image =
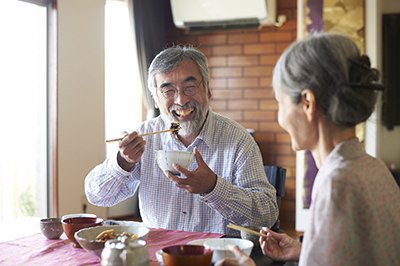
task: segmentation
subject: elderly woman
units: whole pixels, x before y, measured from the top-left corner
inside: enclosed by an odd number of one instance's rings
[[[266,228],[260,231],[268,236],[259,238],[264,255],[278,261],[299,261],[299,265],[400,265],[400,191],[393,177],[383,162],[366,154],[355,133],[355,126],[360,123],[366,121],[373,111],[377,97],[377,90],[383,90],[382,86],[376,84],[379,74],[377,70],[370,68],[370,61],[367,55],[362,56],[353,41],[343,35],[320,33],[292,45],[283,54],[276,65],[273,76],[273,89],[279,105],[278,123],[290,134],[293,150],[311,150],[319,171],[314,184],[310,215],[302,244],[286,235],[273,232]],[[237,259],[225,259],[215,265],[255,265],[253,261],[236,247],[230,247]]]

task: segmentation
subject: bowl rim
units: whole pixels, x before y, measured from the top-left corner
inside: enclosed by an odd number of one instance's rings
[[[161,255],[166,254],[170,256],[179,257],[199,257],[210,254],[210,253],[213,254],[213,249],[210,248],[203,245],[204,246],[198,245],[187,245],[184,244],[180,245],[173,245],[165,247],[161,249]],[[204,248],[204,253],[202,254],[195,254],[181,255],[177,255],[166,252],[164,249],[178,247],[183,247],[181,246],[192,248],[198,247],[196,248]]]
[[[101,225],[92,227],[86,228],[84,228],[79,230],[74,233],[75,239],[81,239],[88,242],[93,243],[104,243],[106,242],[101,242],[94,240],[90,240],[79,236],[79,233],[81,233],[85,231],[91,230],[98,227],[106,228],[119,227],[129,227],[142,228],[147,229],[147,231],[144,235],[137,238],[138,239],[143,237],[149,234],[150,233],[150,229],[144,226],[140,226],[130,225],[131,226],[125,225],[111,225],[103,226],[105,225]],[[103,229],[106,230],[108,229]]]
[[[97,215],[96,214],[84,213],[72,213],[74,214],[69,214],[63,215],[61,219],[63,220],[69,218],[77,218],[88,217],[97,218]]]
[[[214,247],[208,244],[208,243],[213,242],[218,242],[234,240],[248,245],[248,246],[241,248],[239,245],[239,243],[228,243],[225,245],[230,245],[230,244],[234,245],[238,245],[241,250],[249,248],[254,248],[254,244],[251,240],[239,238],[215,238],[217,239],[212,239],[205,241],[203,245],[211,249],[219,251],[225,251],[228,249],[224,248]]]
[[[55,218],[44,218],[40,220],[40,223],[61,223],[61,218],[53,217]]]
[[[102,225],[104,223],[104,219],[103,218],[95,217],[72,217],[70,218],[62,219],[61,222],[62,224],[69,225],[83,225],[92,224],[94,225],[99,224],[98,226]],[[78,219],[93,218],[91,219],[95,218],[97,220],[93,223],[69,223],[65,222],[65,220],[70,219],[76,219],[74,218]]]
[[[192,153],[194,156],[194,152],[189,151],[173,150],[155,150],[155,153],[159,153],[163,152],[166,153],[164,152],[175,153],[186,153],[191,155]]]

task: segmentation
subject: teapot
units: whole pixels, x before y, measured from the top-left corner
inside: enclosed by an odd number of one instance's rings
[[[101,254],[101,265],[104,266],[149,266],[149,254],[144,240],[132,239],[132,240],[125,236],[116,239],[110,240],[105,243],[105,246]]]

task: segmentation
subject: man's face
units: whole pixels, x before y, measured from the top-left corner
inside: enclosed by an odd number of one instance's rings
[[[179,65],[169,73],[164,73],[156,74],[155,78],[156,82],[158,100],[156,103],[156,107],[160,109],[160,112],[163,118],[169,122],[179,122],[181,128],[178,135],[189,136],[195,133],[198,134],[205,120],[208,110],[211,94],[208,89],[207,95],[205,94],[204,83],[202,82],[202,77],[196,64],[190,60],[186,60]],[[167,85],[171,85],[179,90],[174,99],[166,99],[161,92]],[[188,82],[200,85],[196,94],[192,96],[188,96],[182,91]]]

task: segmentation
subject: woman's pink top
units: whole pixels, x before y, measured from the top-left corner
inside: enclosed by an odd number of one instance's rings
[[[381,160],[367,155],[358,139],[354,138],[337,145],[324,162],[317,175],[313,189],[309,223],[305,232],[299,265],[400,265],[400,189],[387,167]]]

